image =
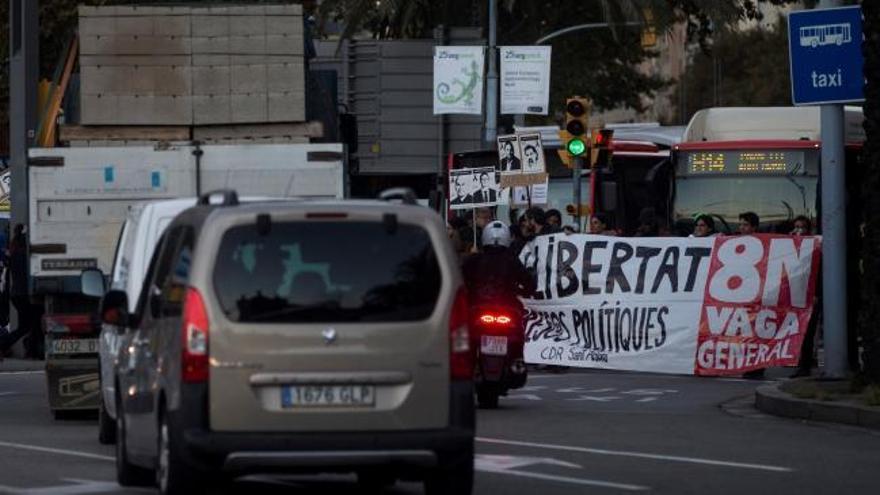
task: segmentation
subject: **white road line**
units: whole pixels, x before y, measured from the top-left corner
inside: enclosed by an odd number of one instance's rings
[[[46,447],[0,441],[0,447],[5,447],[24,450],[72,456],[92,459],[104,461],[115,462],[115,457],[76,451]]]
[[[577,452],[600,455],[631,457],[666,461],[749,469],[777,472],[793,472],[793,468],[778,466],[745,463],[690,457],[656,454],[628,451],[620,451],[574,446],[527,442],[483,437],[477,437],[475,441],[490,444],[511,445],[518,446],[540,448],[552,450]]]
[[[11,391],[0,391],[0,397],[4,396],[17,395],[18,393],[19,392]]]
[[[0,376],[15,375],[43,374],[45,370],[16,371],[6,371],[0,370]]]
[[[648,490],[649,487],[596,480],[552,475],[537,473],[509,470],[498,469],[481,469],[478,471],[482,472],[523,477],[574,484],[611,488],[632,491],[639,491]]]

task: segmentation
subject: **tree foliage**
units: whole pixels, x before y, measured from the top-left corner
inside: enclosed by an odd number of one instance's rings
[[[698,52],[689,64],[673,100],[682,111],[680,116],[682,121],[699,109],[715,106],[789,106],[791,101],[786,19],[781,17],[774,26],[740,30],[727,29],[715,35],[709,50]]]
[[[529,45],[548,33],[578,24],[609,22],[610,28],[582,31],[551,40],[554,51],[551,84],[551,101],[559,110],[566,95],[579,94],[590,96],[599,110],[623,106],[642,111],[645,99],[670,82],[638,70],[639,64],[658,55],[651,49],[640,46],[641,27],[625,25],[634,22],[653,25],[661,32],[682,24],[687,26],[688,39],[708,49],[715,31],[722,27],[734,25],[744,20],[761,18],[760,3],[782,5],[794,0],[742,0],[709,2],[689,0],[499,0],[498,44]],[[487,1],[480,0],[324,0],[318,13],[323,26],[332,21],[343,23],[342,38],[365,32],[376,39],[390,39],[430,37],[435,24],[487,26]]]

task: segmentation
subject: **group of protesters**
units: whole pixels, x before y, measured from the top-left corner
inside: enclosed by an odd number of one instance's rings
[[[567,235],[580,233],[580,229],[572,225],[563,224],[561,211],[554,209],[545,210],[539,207],[531,207],[520,212],[514,209],[510,211],[510,242],[509,251],[516,257],[528,243],[538,236],[561,233]],[[463,264],[471,255],[481,252],[480,242],[484,228],[495,220],[492,208],[476,208],[471,215],[449,217],[448,234]],[[821,299],[816,297],[813,313],[802,346],[798,368],[793,376],[808,376],[815,363],[814,348],[819,317],[821,313]],[[653,208],[645,208],[640,213],[638,226],[633,233],[633,237],[649,237],[672,236],[671,232],[662,228]],[[623,232],[612,227],[607,216],[602,213],[594,213],[589,219],[586,233],[607,236],[622,236]],[[713,215],[702,213],[694,216],[694,228],[690,237],[712,237],[723,235],[717,231]],[[739,222],[737,232],[730,235],[752,235],[759,232],[760,218],[755,212],[743,212],[738,217]],[[794,219],[790,235],[800,236],[812,234],[812,222],[807,216],[799,216]],[[764,370],[760,369],[744,374],[746,378],[760,379],[764,377]]]

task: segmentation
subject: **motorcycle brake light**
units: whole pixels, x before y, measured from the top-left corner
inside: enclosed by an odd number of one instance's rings
[[[485,324],[490,325],[509,325],[512,321],[511,317],[504,315],[496,315],[488,313],[480,315],[480,321]]]

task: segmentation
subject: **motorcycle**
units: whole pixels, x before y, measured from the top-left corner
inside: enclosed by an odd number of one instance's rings
[[[478,407],[486,409],[498,408],[499,397],[506,396],[509,390],[523,387],[527,379],[527,370],[524,360],[524,334],[522,316],[516,309],[499,305],[483,305],[472,308],[472,329],[476,330],[473,334],[476,341],[473,347],[476,351],[475,370],[475,383]]]

